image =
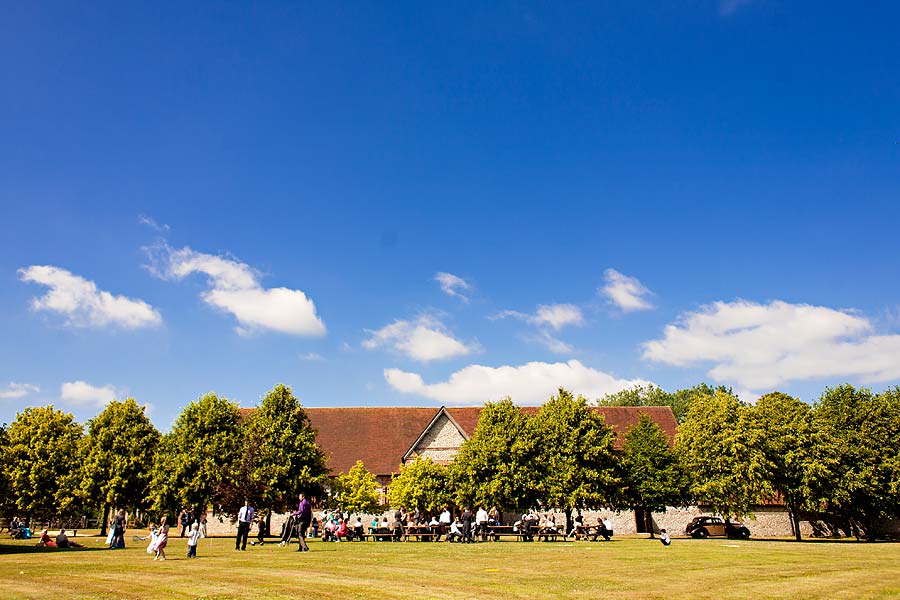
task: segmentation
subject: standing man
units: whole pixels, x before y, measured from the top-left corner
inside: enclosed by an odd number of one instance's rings
[[[250,505],[249,500],[245,499],[244,506],[239,510],[238,517],[238,526],[235,549],[245,551],[250,527],[255,513],[254,508]]]
[[[298,525],[298,539],[299,543],[298,552],[310,551],[305,539],[307,531],[311,522],[312,516],[311,505],[302,492],[299,497],[299,503],[297,512],[295,514]]]
[[[184,508],[180,516],[180,523],[182,527],[180,537],[184,537],[186,532],[190,526],[192,519],[192,515],[190,509]]]
[[[488,512],[480,505],[475,517],[476,527],[476,534],[480,534],[482,541],[487,541],[488,519]]]

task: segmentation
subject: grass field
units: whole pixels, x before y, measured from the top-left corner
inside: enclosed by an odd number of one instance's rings
[[[325,543],[310,541],[311,552],[301,554],[273,543],[235,553],[232,538],[201,539],[197,559],[188,561],[184,539],[170,539],[167,562],[156,562],[144,551],[145,543],[132,543],[126,550],[104,550],[101,537],[77,537],[88,548],[81,550],[38,549],[32,541],[0,541],[0,598],[252,598],[267,599],[309,597],[334,598],[538,598],[857,598],[900,597],[900,544],[872,544],[849,542],[816,542],[705,540],[675,539],[668,549],[655,540],[622,537],[607,543],[524,543],[510,541],[470,545],[439,543]]]

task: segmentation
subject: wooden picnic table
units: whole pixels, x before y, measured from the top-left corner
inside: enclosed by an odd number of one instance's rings
[[[419,541],[432,541],[435,537],[435,533],[429,525],[410,525],[404,528],[403,533],[401,537],[403,541],[409,541],[410,536],[414,537]]]

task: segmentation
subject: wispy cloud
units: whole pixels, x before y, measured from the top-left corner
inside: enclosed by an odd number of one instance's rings
[[[448,272],[439,272],[434,275],[434,280],[438,282],[442,291],[446,294],[457,298],[464,302],[469,302],[469,298],[467,294],[473,289],[473,285],[464,279]]]
[[[433,315],[422,315],[413,320],[397,320],[377,330],[367,330],[372,336],[361,343],[364,348],[371,350],[381,347],[389,347],[414,360],[425,362],[453,358],[470,354],[480,349],[477,343],[467,344],[456,338],[442,322]]]
[[[585,324],[583,312],[578,306],[571,304],[552,304],[548,305],[539,305],[533,313],[526,313],[514,310],[503,310],[487,318],[491,320],[496,320],[510,318],[522,321],[532,325],[537,329],[536,333],[524,335],[523,340],[539,344],[556,354],[570,354],[575,350],[567,343],[557,338],[551,331],[558,332],[563,328],[572,326],[579,327]]]
[[[625,275],[614,269],[607,269],[604,274],[605,285],[597,291],[607,297],[608,301],[624,312],[629,312],[654,309],[653,305],[647,298],[653,294],[637,278]]]
[[[282,287],[265,289],[260,283],[258,274],[249,265],[232,258],[197,252],[188,247],[177,249],[161,244],[146,249],[151,259],[148,269],[159,278],[180,280],[194,273],[200,273],[209,277],[210,289],[200,296],[209,305],[233,315],[239,324],[234,330],[241,335],[248,335],[263,329],[301,336],[322,336],[326,334],[326,327],[316,313],[316,305],[303,291]]]
[[[678,321],[665,327],[662,338],[644,343],[643,358],[676,366],[713,365],[708,374],[714,381],[737,385],[749,391],[768,390],[790,381],[856,376],[866,382],[880,382],[900,379],[900,335],[892,333],[876,333],[871,321],[855,312],[819,306],[774,301],[764,304],[739,300],[732,302],[717,302],[681,316]]]
[[[92,327],[115,326],[130,329],[158,326],[163,322],[159,312],[146,302],[100,290],[94,282],[57,267],[36,265],[18,270],[21,281],[40,284],[50,288],[44,296],[33,299],[31,305],[33,310],[54,312],[66,317],[66,325],[77,327]]]
[[[0,399],[16,399],[21,398],[33,393],[39,393],[40,389],[37,385],[22,383],[10,382],[5,390],[0,390]]]
[[[312,362],[323,361],[325,357],[315,352],[309,352],[304,354],[299,355],[299,359],[303,361],[308,361]]]
[[[60,396],[61,400],[70,404],[81,406],[87,406],[102,407],[114,400],[118,392],[113,385],[95,386],[81,380],[72,382],[67,382],[62,384],[60,392]]]
[[[598,398],[640,384],[647,385],[645,381],[619,379],[612,375],[586,366],[576,360],[555,363],[531,362],[517,366],[490,367],[479,365],[471,365],[453,373],[446,381],[427,384],[419,374],[395,369],[386,369],[383,374],[388,384],[399,392],[416,395],[447,404],[465,404],[476,405],[510,396],[516,403],[530,405],[543,403],[561,386],[590,398]]]
[[[167,224],[160,224],[153,218],[143,214],[138,215],[138,222],[142,225],[146,226],[155,231],[159,233],[166,233],[170,231],[170,226]]]

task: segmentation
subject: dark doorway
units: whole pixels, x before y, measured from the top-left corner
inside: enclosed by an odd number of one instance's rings
[[[634,512],[635,514],[635,521],[636,533],[648,533],[647,520],[648,522],[648,513],[642,508],[635,508]]]

